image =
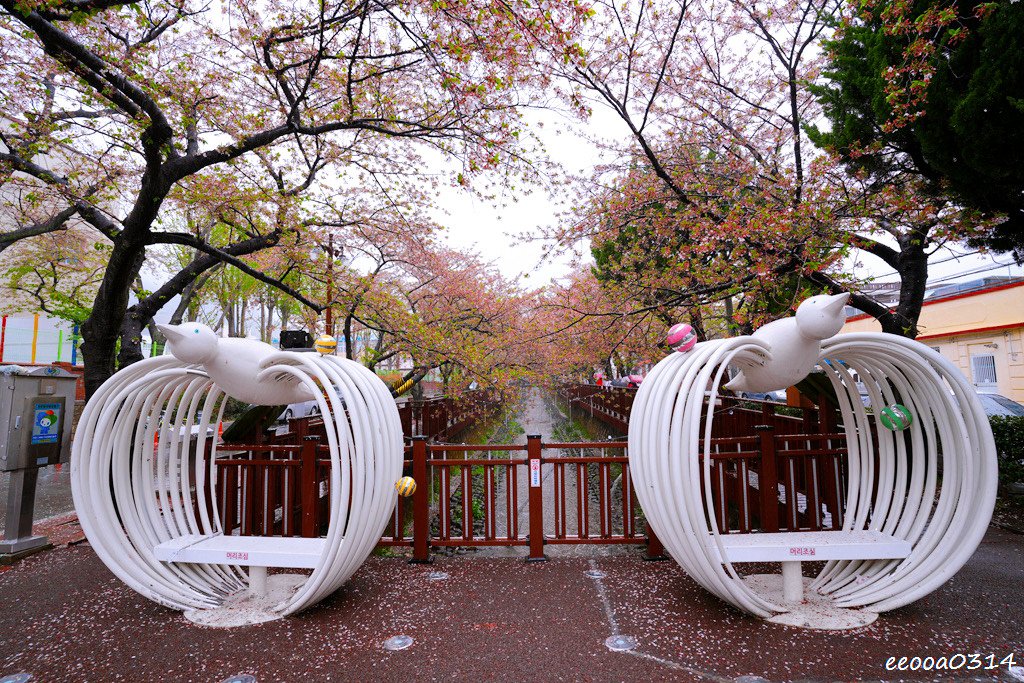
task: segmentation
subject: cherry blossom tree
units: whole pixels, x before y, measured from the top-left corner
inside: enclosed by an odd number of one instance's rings
[[[618,288],[622,316],[644,316],[656,309],[690,321],[699,329],[720,316],[728,329],[744,330],[787,312],[801,298],[822,290],[851,292],[852,304],[878,318],[885,331],[914,337],[925,290],[928,254],[941,244],[976,234],[978,215],[925,192],[920,184],[904,174],[868,178],[843,165],[839,157],[813,143],[821,139],[810,125],[822,119],[823,109],[813,84],[819,82],[826,55],[823,44],[842,12],[842,3],[826,0],[690,2],[652,0],[625,5],[599,2],[581,54],[571,60],[564,74],[572,86],[567,95],[577,104],[608,108],[622,122],[628,141],[610,155],[614,160],[588,181],[592,190],[553,235],[565,246],[587,239],[595,258],[598,281]],[[843,258],[856,250],[880,259],[901,277],[899,302],[891,309],[858,287],[858,282],[842,273]]]
[[[588,11],[577,3],[406,2],[358,0],[308,4],[227,2],[212,6],[182,0],[131,2],[119,0],[60,0],[48,2],[0,0],[0,98],[5,118],[0,134],[0,181],[9,205],[25,207],[14,228],[0,236],[1,245],[72,227],[71,217],[81,218],[110,242],[109,258],[88,318],[82,326],[87,393],[111,375],[131,292],[150,249],[162,245],[187,246],[202,254],[136,310],[132,327],[140,329],[160,304],[217,263],[226,263],[316,309],[323,306],[248,264],[243,257],[292,239],[301,196],[314,189],[329,169],[335,176],[356,167],[386,188],[392,173],[406,173],[444,155],[455,161],[451,182],[465,182],[476,171],[525,163],[517,112],[528,99],[522,85],[537,83],[534,55],[568,54],[574,50],[573,36]],[[245,188],[241,194],[265,193],[259,203],[279,208],[257,221],[249,204],[220,207],[219,220],[245,219],[233,243],[216,246],[193,232],[164,230],[159,223],[168,202],[192,201],[227,178]]]
[[[756,322],[758,316],[789,306],[813,286],[791,276],[821,270],[838,260],[830,189],[817,166],[824,163],[803,132],[805,122],[815,116],[818,105],[803,85],[816,77],[820,55],[818,45],[838,4],[827,0],[762,3],[720,2],[663,2],[656,0],[631,4],[599,3],[582,54],[573,59],[565,72],[574,102],[609,108],[623,124],[629,139],[609,156],[619,160],[599,169],[590,186],[596,188],[553,236],[565,245],[588,239],[596,256],[598,280],[629,289],[627,315],[644,315],[652,309],[690,318],[699,330],[706,315],[725,316],[728,327]]]

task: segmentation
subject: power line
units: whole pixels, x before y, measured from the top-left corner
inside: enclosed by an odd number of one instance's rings
[[[958,273],[945,276],[928,281],[928,285],[938,284],[962,277],[970,275],[980,274],[995,270],[1001,269],[1014,264],[1016,262],[1011,258],[1008,262],[1004,263],[995,262],[969,270]]]
[[[940,264],[981,253],[981,250],[976,250],[958,254],[954,254],[938,260],[929,262],[929,267]],[[874,277],[879,278],[888,276],[898,274],[898,270],[890,270]]]
[[[959,278],[975,274],[979,274],[1012,266],[1017,263],[1012,257],[1005,262],[994,261],[963,271],[927,280],[927,286],[938,284]],[[930,263],[928,267],[959,258],[960,256],[943,259]],[[882,285],[891,284],[895,286],[898,285],[898,281],[884,282],[878,282],[876,278],[872,283],[873,285]],[[892,271],[882,275],[876,276],[877,278],[884,277],[888,275],[898,274],[898,271]],[[970,255],[965,253],[963,256]]]

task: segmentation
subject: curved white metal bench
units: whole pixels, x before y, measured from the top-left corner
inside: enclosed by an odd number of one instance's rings
[[[904,606],[935,590],[959,570],[978,546],[990,520],[996,493],[996,456],[988,420],[973,389],[955,366],[925,345],[881,332],[838,335],[821,344],[820,364],[836,391],[848,448],[846,504],[841,531],[738,535],[719,533],[712,495],[711,431],[720,384],[729,364],[741,360],[755,364],[770,362],[770,346],[754,336],[699,343],[692,352],[670,354],[655,367],[637,391],[629,426],[629,458],[637,495],[646,516],[671,556],[704,588],[743,611],[765,618],[795,610],[792,599],[777,600],[754,591],[734,565],[745,561],[787,562],[804,547],[809,555],[795,558],[827,560],[811,587],[839,608],[861,608],[876,613]],[[910,427],[900,433],[877,428],[877,450],[872,441],[872,425],[877,417],[862,404],[852,372],[856,371],[868,389],[874,407],[903,403],[915,417]],[[794,601],[800,566],[784,563]]]
[[[83,529],[100,559],[126,584],[152,601],[184,611],[217,609],[249,588],[256,594],[265,591],[267,566],[312,569],[308,577],[297,576],[280,601],[268,607],[262,619],[289,615],[314,604],[339,588],[359,567],[377,543],[396,503],[395,481],[402,475],[403,437],[397,408],[385,383],[361,364],[331,356],[275,351],[266,356],[257,380],[276,384],[284,379],[307,386],[324,416],[330,463],[329,529],[324,539],[225,536],[217,510],[217,443],[208,443],[209,426],[222,421],[224,393],[199,366],[187,364],[169,356],[147,359],[118,372],[99,388],[84,410],[73,447],[71,475],[73,495]],[[189,466],[190,438],[196,431],[194,466]]]

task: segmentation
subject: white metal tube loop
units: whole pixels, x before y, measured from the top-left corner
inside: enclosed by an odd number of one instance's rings
[[[71,479],[73,495],[83,530],[99,557],[125,584],[157,603],[180,610],[214,608],[248,584],[250,574],[232,565],[164,562],[153,557],[156,545],[188,535],[209,535],[223,533],[217,505],[216,440],[207,457],[208,428],[219,423],[224,413],[223,392],[200,370],[167,356],[143,360],[115,374],[97,390],[84,409],[72,449]],[[402,475],[403,439],[398,410],[385,384],[364,366],[348,360],[305,353],[281,352],[269,357],[269,365],[257,379],[283,374],[294,376],[312,390],[324,419],[331,465],[329,526],[322,556],[305,582],[288,598],[272,609],[283,616],[309,607],[336,590],[352,575],[376,545],[395,505],[394,482]],[[194,465],[189,464],[192,434],[195,432]]]
[[[848,449],[847,476],[843,531],[874,530],[910,542],[912,550],[906,559],[828,561],[811,586],[821,594],[833,596],[836,606],[886,611],[908,604],[935,590],[960,569],[978,546],[990,520],[996,493],[996,453],[988,421],[973,389],[955,366],[927,346],[898,336],[874,333],[838,335],[822,344],[821,366],[835,388]],[[753,336],[699,343],[689,354],[674,353],[657,364],[636,393],[629,426],[629,458],[637,496],[647,518],[672,557],[704,588],[739,609],[763,617],[789,610],[754,593],[730,563],[720,538],[712,494],[711,439],[716,399],[725,368],[733,359],[762,363],[769,349]],[[872,424],[883,407],[898,403],[907,407],[914,417],[909,429],[895,432],[876,426],[877,450],[872,443]],[[864,409],[852,371],[856,371],[868,392],[873,410]]]

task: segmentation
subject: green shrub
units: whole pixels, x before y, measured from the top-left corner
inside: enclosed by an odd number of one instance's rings
[[[1024,416],[991,416],[990,420],[999,462],[999,481],[1001,485],[1017,482],[1024,482]]]

